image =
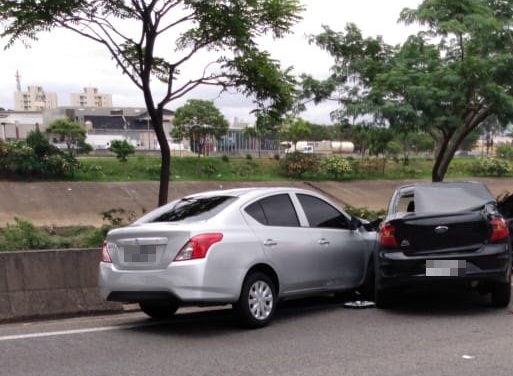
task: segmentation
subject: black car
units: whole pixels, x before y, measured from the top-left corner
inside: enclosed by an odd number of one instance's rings
[[[402,186],[396,189],[391,199],[386,217],[379,226],[378,239],[374,257],[375,265],[375,302],[377,307],[384,307],[389,305],[393,291],[397,293],[398,287],[409,287],[439,285],[444,286],[461,284],[491,295],[491,304],[496,307],[507,307],[511,296],[511,246],[508,225],[497,209],[497,202],[485,185],[479,182],[443,182],[441,183],[422,183]]]

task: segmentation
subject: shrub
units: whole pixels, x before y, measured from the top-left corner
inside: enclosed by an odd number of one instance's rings
[[[208,163],[202,167],[202,172],[208,176],[209,177],[210,177],[217,173],[218,170],[217,169],[215,165],[211,163]]]
[[[349,162],[345,158],[338,156],[330,156],[323,159],[320,164],[322,172],[333,177],[337,179],[341,177],[345,174],[352,172],[352,168]]]
[[[240,165],[232,171],[236,176],[240,176],[249,177],[256,174],[258,170],[258,165],[254,162],[247,160],[245,164]]]
[[[53,248],[52,242],[50,236],[40,229],[36,228],[31,222],[17,218],[15,218],[15,224],[7,224],[7,227],[3,229],[0,239],[0,250],[6,251],[7,250],[27,250],[46,249]]]
[[[37,131],[32,131],[27,137],[27,141],[17,140],[0,144],[0,175],[17,178],[50,177],[57,177],[72,176],[76,170],[80,165],[76,158],[61,151],[52,145]]]
[[[481,158],[472,164],[471,168],[471,172],[475,175],[482,176],[495,176],[499,177],[507,175],[513,172],[513,167],[511,163],[505,160],[498,159],[492,158]]]
[[[509,160],[513,160],[513,146],[508,144],[501,144],[496,147],[496,156],[499,158]]]
[[[372,210],[367,208],[357,208],[349,206],[345,207],[344,206],[344,211],[348,214],[357,217],[365,219],[370,221],[375,220],[380,218],[384,218],[386,211],[385,209],[376,210]]]
[[[116,154],[116,158],[121,162],[127,162],[127,157],[130,155],[135,153],[135,147],[125,140],[112,140],[110,145],[109,150],[115,153]]]
[[[101,227],[103,228],[93,230],[83,238],[81,243],[80,245],[81,247],[90,248],[98,248],[102,246],[103,241],[104,241],[109,228],[106,226]]]
[[[280,161],[280,168],[281,174],[287,177],[292,177],[297,178],[302,176],[306,172],[316,172],[319,167],[319,161],[318,157],[312,154],[306,154],[298,152],[295,152],[288,154],[286,158]]]
[[[222,157],[222,161],[225,162],[229,162],[229,157],[227,155],[223,155]]]
[[[108,223],[110,227],[118,227],[125,226],[131,223],[136,217],[135,212],[121,208],[114,208],[109,210],[102,212],[102,219]]]

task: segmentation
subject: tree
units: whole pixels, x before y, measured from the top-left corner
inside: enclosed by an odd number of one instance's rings
[[[269,34],[276,38],[282,38],[300,18],[299,14],[303,9],[298,0],[243,0],[221,1],[197,0],[132,0],[128,1],[110,0],[70,1],[60,0],[20,1],[0,0],[0,19],[4,24],[4,30],[0,35],[9,38],[7,47],[19,40],[25,42],[36,39],[39,32],[46,32],[58,27],[66,29],[100,44],[105,47],[121,70],[141,91],[160,146],[162,160],[158,204],[162,205],[167,202],[170,172],[170,149],[163,126],[163,112],[165,106],[189,93],[200,85],[218,86],[223,90],[233,89],[252,97],[258,108],[268,108],[276,115],[284,113],[293,105],[293,81],[287,70],[282,72],[279,63],[271,59],[269,53],[259,49],[258,38]],[[203,67],[186,78],[181,74],[202,51],[209,51],[213,61],[206,61]]]
[[[289,115],[285,121],[286,137],[291,141],[294,146],[294,151],[297,151],[296,148],[298,141],[303,140],[309,137],[311,133],[310,124],[306,121],[300,118],[292,117],[294,116]]]
[[[84,127],[79,123],[62,119],[58,119],[51,123],[46,129],[46,133],[51,136],[57,136],[57,141],[65,143],[68,151],[69,155],[74,155],[74,151],[78,151],[79,149],[85,145],[86,131]]]
[[[318,101],[339,93],[338,99],[341,106],[338,116],[373,116],[375,123],[389,127],[398,132],[423,130],[436,140],[435,159],[432,171],[432,181],[442,181],[455,154],[466,138],[490,116],[496,115],[502,124],[513,118],[513,56],[511,52],[513,45],[513,1],[464,0],[460,1],[425,0],[415,9],[403,9],[399,19],[407,24],[416,23],[426,28],[416,35],[411,35],[403,45],[393,46],[386,45],[381,38],[363,38],[356,25],[348,25],[343,33],[337,33],[328,28],[312,40],[331,54],[335,60],[332,75],[321,84],[304,75],[305,94]]]
[[[214,105],[212,101],[194,99],[190,99],[187,103],[176,110],[174,120],[174,128],[171,134],[173,137],[181,139],[185,136],[189,138],[192,150],[197,152],[198,156],[206,154],[206,147],[213,137],[217,139],[226,134],[229,126],[228,122],[221,113]]]
[[[115,153],[116,154],[116,158],[121,162],[127,162],[127,157],[130,155],[135,153],[135,147],[126,140],[112,140],[110,144],[109,150]]]

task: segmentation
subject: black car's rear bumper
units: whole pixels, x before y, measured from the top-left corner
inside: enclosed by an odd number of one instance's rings
[[[498,244],[487,244],[477,251],[462,253],[455,252],[448,254],[429,254],[424,252],[420,255],[410,256],[399,250],[378,250],[375,258],[376,280],[376,287],[380,289],[432,282],[452,282],[457,283],[470,281],[493,282],[507,282],[511,271],[511,250],[509,244],[500,243]],[[432,259],[443,264],[453,265],[456,260],[463,261],[464,267],[449,275],[439,276],[431,276],[426,273],[427,263],[432,264]]]

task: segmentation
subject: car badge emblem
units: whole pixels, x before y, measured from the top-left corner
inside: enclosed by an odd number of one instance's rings
[[[410,246],[410,242],[407,240],[402,240],[401,245],[401,247],[406,248],[404,247],[408,247]]]
[[[435,231],[436,234],[444,234],[448,232],[449,228],[446,226],[437,226],[434,231]]]

